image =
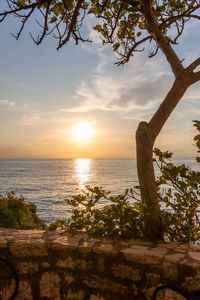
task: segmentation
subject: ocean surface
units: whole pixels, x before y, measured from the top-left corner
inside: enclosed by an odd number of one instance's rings
[[[138,181],[136,167],[136,161],[133,159],[88,159],[63,159],[58,160],[54,159],[50,160],[16,160],[10,159],[8,160],[0,159],[0,194],[4,194],[13,191],[18,195],[23,195],[26,201],[36,205],[38,215],[48,224],[59,218],[66,218],[70,216],[71,209],[67,205],[64,200],[77,192],[76,188],[82,188],[86,183],[92,187],[97,186],[101,186],[105,189],[112,192],[113,195],[124,192],[125,189],[137,185]],[[200,165],[193,160],[173,160],[173,163],[178,164],[184,163],[188,165],[194,170],[199,170]],[[159,170],[156,168],[156,174],[159,175]],[[101,206],[106,204],[102,202]]]

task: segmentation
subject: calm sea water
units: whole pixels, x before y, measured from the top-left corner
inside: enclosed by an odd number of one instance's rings
[[[132,187],[138,183],[136,168],[136,161],[133,159],[78,159],[70,160],[0,160],[0,194],[13,191],[24,196],[26,201],[37,205],[37,211],[39,216],[48,224],[59,218],[67,218],[70,214],[70,209],[65,202],[64,199],[77,192],[75,188],[80,188],[87,184],[93,186],[101,186],[115,194],[123,192],[127,188]],[[178,164],[185,163],[191,166],[195,170],[199,170],[199,165],[193,160],[176,160],[175,163]],[[155,171],[158,175],[158,170]]]

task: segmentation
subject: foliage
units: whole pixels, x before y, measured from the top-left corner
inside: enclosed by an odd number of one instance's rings
[[[122,194],[115,196],[109,196],[110,192],[106,192],[102,187],[96,187],[92,188],[87,184],[83,190],[82,188],[77,195],[72,196],[72,199],[65,199],[67,204],[73,207],[72,217],[66,221],[62,220],[58,220],[50,225],[50,229],[60,228],[75,231],[81,231],[94,234],[97,236],[108,237],[116,237],[129,238],[133,237],[139,238],[143,237],[143,216],[141,206],[141,202],[136,201],[134,189],[127,190]],[[110,203],[99,210],[96,206],[103,200]],[[134,199],[134,203],[129,200]]]
[[[171,240],[175,240],[187,242],[188,241],[195,241],[200,240],[200,223],[199,219],[200,191],[200,172],[194,171],[184,164],[176,166],[171,162],[172,153],[168,152],[162,152],[155,147],[154,152],[157,158],[157,164],[162,174],[158,177],[157,184],[160,191],[162,187],[168,186],[163,190],[163,194],[160,198],[161,207],[163,206],[161,213],[165,235]],[[196,135],[194,138],[199,153],[200,151],[200,135]],[[194,125],[200,133],[200,121],[194,121]],[[199,162],[198,157],[196,162]]]
[[[17,197],[14,193],[15,192],[11,192],[4,196],[0,194],[0,227],[8,228],[23,229],[44,229],[47,227],[46,226],[43,222],[36,214],[36,206],[32,204],[25,203],[24,201],[24,197],[22,196]]]
[[[177,1],[171,0],[155,0],[151,1],[137,0],[132,1],[128,0],[38,0],[4,0],[0,14],[0,21],[13,14],[21,20],[21,26],[16,36],[18,40],[25,26],[29,19],[37,17],[35,21],[40,25],[39,30],[38,38],[36,39],[31,35],[35,43],[39,44],[43,41],[45,37],[52,33],[54,37],[57,37],[58,43],[58,49],[67,43],[70,39],[74,39],[76,43],[91,41],[85,35],[85,29],[81,30],[84,24],[88,22],[87,15],[91,14],[96,17],[96,24],[94,28],[101,36],[103,44],[107,43],[112,44],[113,49],[120,56],[119,64],[123,64],[128,61],[133,53],[143,51],[146,46],[148,47],[147,41],[153,44],[149,52],[150,57],[154,56],[157,52],[159,48],[153,42],[155,38],[149,27],[148,17],[146,13],[147,5],[150,5],[160,31],[171,45],[176,44],[184,29],[185,23],[190,19],[199,19],[197,11],[200,5],[199,0],[181,0]]]
[[[101,188],[97,187],[92,188],[88,185],[76,195],[72,196],[72,199],[65,199],[66,203],[72,207],[72,217],[66,221],[64,220],[58,220],[50,225],[49,229],[53,229],[60,228],[75,231],[82,231],[105,237],[140,238],[144,238],[144,206],[138,198],[137,189],[126,189],[125,193],[115,196],[110,196],[110,192],[107,192]],[[161,217],[165,239],[170,241],[193,242],[200,240],[200,228],[199,213],[198,209],[200,204],[200,172],[193,171],[184,164],[177,166],[171,162],[172,152],[162,152],[155,147],[154,151],[156,158],[155,160],[161,172],[157,182],[158,191],[160,192]],[[96,208],[101,200],[106,200],[109,204],[100,209]],[[199,134],[194,138],[196,145],[200,150],[199,142]],[[194,121],[194,125],[200,132],[200,121]]]
[[[194,124],[194,125],[199,132],[199,134],[194,137],[194,140],[197,148],[198,148],[197,152],[200,153],[200,121],[195,120],[194,122],[193,120]],[[196,157],[196,161],[199,162],[200,162],[200,157],[198,157],[200,156]]]

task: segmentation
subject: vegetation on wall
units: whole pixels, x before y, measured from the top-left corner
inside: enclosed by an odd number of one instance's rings
[[[59,228],[90,233],[103,237],[141,238],[145,238],[144,217],[144,204],[139,200],[138,187],[134,189],[127,189],[124,194],[114,196],[110,196],[110,192],[106,192],[103,188],[86,186],[77,195],[73,195],[70,199],[65,199],[66,203],[72,207],[72,215],[70,219],[66,220],[58,220],[50,225],[49,229],[54,229]],[[155,162],[159,168],[161,174],[156,182],[159,195],[159,200],[161,208],[160,216],[165,240],[171,241],[194,242],[200,240],[200,222],[199,218],[200,200],[200,172],[192,170],[184,164],[177,166],[171,162],[172,152],[162,152],[158,149],[154,148]],[[194,139],[199,153],[200,151],[200,135],[198,134]],[[109,204],[100,209],[97,206],[102,199],[106,200]],[[200,121],[194,121],[194,125],[200,133]],[[155,237],[153,233],[151,237],[153,241]],[[199,157],[197,157],[197,162],[200,162]]]

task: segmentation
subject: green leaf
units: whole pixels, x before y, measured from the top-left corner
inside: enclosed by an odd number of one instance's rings
[[[73,0],[63,0],[63,2],[65,9],[69,10],[73,9]]]
[[[117,41],[114,45],[113,43],[113,50],[116,51],[117,51],[120,45],[119,41],[118,43]]]
[[[53,23],[57,21],[57,17],[53,16],[55,17],[52,17],[49,23]]]
[[[25,6],[26,4],[25,5],[25,0],[17,0],[17,5],[20,6]]]

